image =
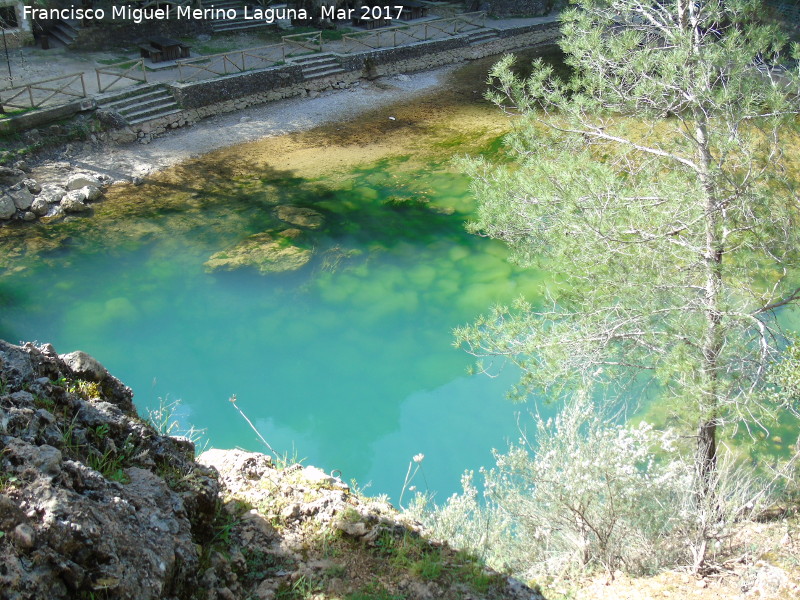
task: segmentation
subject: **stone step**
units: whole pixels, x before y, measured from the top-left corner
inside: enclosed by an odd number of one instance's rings
[[[67,30],[57,25],[48,30],[48,36],[53,39],[67,47],[74,42],[75,36],[70,35]]]
[[[168,114],[172,114],[181,111],[176,102],[172,100],[152,107],[127,113],[120,113],[131,124],[145,121],[164,116]]]
[[[136,89],[110,94],[98,99],[98,104],[100,108],[118,113],[129,124],[133,125],[180,112],[180,108],[169,91],[161,84],[152,84]]]
[[[164,90],[163,85],[156,83],[150,83],[152,84],[137,85],[95,96],[99,106],[107,106],[129,98],[138,97],[161,90]]]
[[[320,54],[315,54],[302,56],[291,59],[293,63],[303,67],[312,66],[316,66],[316,64],[329,63],[338,64],[338,59],[330,53],[322,53]]]
[[[468,34],[469,36],[469,44],[476,44],[483,43],[490,40],[498,39],[497,32],[489,30],[491,31],[482,31]]]
[[[158,118],[175,114],[182,112],[179,108],[173,110],[169,110],[161,112],[153,116],[144,116],[139,118],[129,119],[128,121],[130,125],[134,125]]]
[[[343,68],[336,66],[337,67],[322,70],[318,71],[310,72],[303,70],[303,75],[305,79],[309,79],[322,77],[342,73],[346,72]]]
[[[302,69],[303,73],[311,73],[322,70],[340,68],[339,62],[327,62],[325,63],[316,63],[310,66],[302,65]]]
[[[162,95],[154,97],[149,97],[143,100],[126,104],[113,109],[115,110],[124,116],[128,116],[146,109],[154,108],[163,106],[175,104],[174,98],[170,95],[166,93]]]
[[[335,68],[340,68],[340,64],[336,61],[331,61],[327,62],[323,62],[319,63],[307,64],[300,65],[302,69],[303,73],[314,73],[312,72],[323,70]]]
[[[162,88],[151,89],[142,91],[144,92],[128,95],[122,98],[110,101],[103,100],[99,104],[106,109],[119,111],[121,109],[136,104],[173,98],[167,91]]]
[[[73,43],[77,36],[80,28],[80,22],[73,20],[58,19],[47,29],[47,35],[53,43],[52,47],[69,46]]]

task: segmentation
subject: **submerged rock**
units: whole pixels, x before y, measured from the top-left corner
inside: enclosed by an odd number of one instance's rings
[[[311,229],[318,229],[323,225],[325,220],[322,214],[311,209],[289,205],[281,205],[276,210],[276,214],[279,219],[290,224]]]
[[[303,234],[302,230],[295,228],[289,228],[279,232],[278,235],[285,238],[290,239],[295,239],[302,238]]]
[[[305,265],[310,261],[312,254],[310,250],[287,244],[284,238],[277,240],[269,233],[260,233],[246,238],[235,246],[227,250],[213,254],[204,264],[208,272],[235,270],[244,267],[254,267],[263,274],[274,273],[297,270]]]

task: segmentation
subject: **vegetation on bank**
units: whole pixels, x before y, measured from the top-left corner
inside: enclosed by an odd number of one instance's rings
[[[790,45],[778,26],[762,19],[761,4],[752,1],[644,4],[627,0],[587,0],[562,15],[563,46],[572,75],[563,78],[539,61],[528,78],[515,74],[510,56],[491,71],[492,100],[517,119],[506,145],[512,160],[502,165],[485,158],[464,161],[480,204],[472,232],[506,241],[516,262],[554,274],[546,300],[503,306],[456,332],[457,342],[479,358],[478,370],[495,374],[507,362],[520,368],[523,376],[510,395],[524,401],[533,392],[563,404],[561,415],[549,422],[534,415],[535,432],[496,456],[496,466],[483,472],[482,496],[471,472],[464,475],[464,491],[437,507],[421,497],[411,510],[437,534],[524,578],[576,581],[593,572],[645,574],[682,566],[698,577],[726,569],[739,547],[728,543],[752,521],[795,510],[787,504],[797,492],[797,454],[774,464],[746,464],[741,448],[783,422],[797,422],[800,362],[787,314],[800,298],[800,210],[797,203],[797,78],[786,58]],[[644,423],[622,426],[614,413],[649,404],[660,417],[657,430]]]

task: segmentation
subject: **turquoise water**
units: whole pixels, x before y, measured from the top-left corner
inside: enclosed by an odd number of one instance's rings
[[[206,430],[210,446],[263,450],[257,438],[227,400],[236,393],[239,405],[276,450],[292,452],[327,471],[337,469],[373,494],[385,493],[397,500],[411,456],[426,454],[416,486],[436,492],[439,500],[458,490],[461,471],[491,463],[490,448],[505,448],[505,439],[516,438],[515,411],[520,410],[503,397],[517,375],[509,367],[497,379],[466,375],[472,358],[452,345],[452,329],[475,318],[493,302],[508,302],[521,293],[534,299],[541,289],[540,275],[513,270],[500,243],[466,234],[463,225],[472,207],[467,180],[445,161],[414,167],[401,157],[364,165],[331,179],[310,180],[272,173],[244,177],[230,172],[225,178],[168,186],[162,183],[125,193],[137,197],[106,219],[99,209],[97,217],[31,229],[29,234],[49,238],[47,249],[21,257],[0,281],[0,338],[52,342],[60,353],[83,348],[133,389],[140,412],[164,398],[183,401],[182,421]],[[263,275],[251,268],[209,274],[202,265],[212,255],[259,231],[281,229],[273,210],[277,202],[311,207],[325,216],[324,228],[305,232],[300,244],[315,251],[311,263],[296,272]],[[158,208],[147,203],[160,194]]]

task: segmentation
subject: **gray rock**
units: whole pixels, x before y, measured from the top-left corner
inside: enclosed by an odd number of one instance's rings
[[[31,211],[37,216],[43,216],[47,214],[49,210],[49,205],[47,201],[40,196],[35,197],[31,206]]]
[[[14,530],[12,535],[14,540],[20,548],[29,549],[34,548],[35,542],[35,531],[31,526],[25,523],[20,523]]]
[[[55,221],[65,217],[66,215],[65,211],[59,204],[54,204],[49,206],[49,210],[45,216],[49,221]]]
[[[0,185],[12,185],[21,181],[25,178],[25,174],[23,170],[1,166],[0,167]]]
[[[86,196],[82,190],[74,190],[67,193],[61,201],[60,205],[63,210],[68,213],[79,213],[87,211],[91,209],[85,204]]]
[[[59,355],[59,357],[72,371],[76,375],[82,378],[98,382],[102,382],[108,376],[108,372],[102,364],[90,355],[82,351],[75,351],[67,354]]]
[[[78,190],[86,186],[91,186],[100,187],[102,184],[98,177],[90,173],[77,173],[72,175],[67,179],[66,184],[67,191]]]
[[[79,191],[83,193],[88,201],[95,201],[102,197],[103,193],[99,187],[92,185],[83,186]]]
[[[131,143],[137,141],[137,133],[128,127],[127,127],[114,133],[114,139],[117,143],[122,144]]]
[[[5,531],[0,554],[0,597],[9,599],[42,598],[64,600],[85,595],[83,591],[92,590],[105,597],[132,600],[190,598],[197,587],[200,545],[212,537],[218,486],[210,471],[192,462],[193,450],[157,433],[135,417],[131,392],[109,374],[99,389],[102,398],[87,399],[73,370],[48,346],[14,346],[0,341],[0,379],[4,385],[0,415],[3,450],[0,454],[0,472],[10,477],[12,493],[0,492],[0,530]],[[157,461],[185,475],[190,484],[174,491],[158,473]],[[227,563],[218,565],[220,585],[243,598]],[[91,459],[110,456],[120,459],[121,465],[108,465]],[[53,434],[59,447],[66,447],[65,454],[45,440]],[[34,409],[37,402],[51,403],[55,410]]]
[[[96,111],[95,115],[100,122],[112,128],[118,129],[127,127],[127,122],[121,114],[115,111],[101,109]]]
[[[56,448],[47,444],[39,446],[27,442],[16,437],[10,440],[6,446],[4,451],[11,464],[16,465],[15,472],[21,475],[30,472],[35,472],[37,476],[43,476],[50,478],[57,476],[61,472],[62,464],[62,453]]]
[[[66,191],[63,187],[53,184],[46,184],[42,186],[42,190],[39,195],[44,201],[50,204],[59,203],[66,193]]]
[[[36,220],[37,216],[34,212],[30,211],[24,211],[22,214],[22,220],[27,222],[31,222]]]
[[[14,161],[13,168],[20,170],[24,172],[29,173],[31,170],[28,164],[21,160],[19,160],[15,162]]]
[[[27,189],[27,190],[33,194],[37,194],[41,192],[42,186],[35,180],[30,178],[26,178],[21,182]]]
[[[14,202],[12,198],[6,194],[2,194],[0,197],[0,219],[5,220],[9,219],[15,215],[17,209]]]
[[[33,195],[24,187],[21,189],[13,189],[8,192],[8,194],[12,199],[17,209],[21,210],[25,210],[29,209],[33,201]]]
[[[306,466],[301,472],[302,477],[308,482],[313,485],[321,486],[336,487],[343,489],[350,489],[340,478],[329,475],[319,468],[312,466]]]

